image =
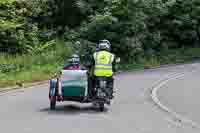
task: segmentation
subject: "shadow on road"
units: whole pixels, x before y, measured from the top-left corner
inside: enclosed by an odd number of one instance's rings
[[[105,107],[105,110],[102,112],[99,111],[98,108],[95,107],[91,105],[89,106],[79,106],[75,104],[69,104],[67,105],[57,105],[55,110],[50,110],[49,106],[48,108],[41,109],[40,112],[44,112],[45,114],[45,112],[49,114],[64,114],[75,115],[83,113],[90,114],[98,114],[105,113],[109,110]]]

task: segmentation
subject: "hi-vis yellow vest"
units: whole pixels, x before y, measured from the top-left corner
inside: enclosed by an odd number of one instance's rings
[[[106,51],[102,51],[94,53],[93,58],[94,56],[95,62],[94,75],[97,76],[104,76],[109,77],[113,75],[112,66],[113,61],[114,59],[114,55]]]

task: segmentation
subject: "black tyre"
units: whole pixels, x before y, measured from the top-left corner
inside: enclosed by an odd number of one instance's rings
[[[104,110],[104,103],[100,103],[99,109],[102,113]]]
[[[56,104],[56,99],[54,97],[50,102],[50,108],[51,110],[55,110]]]

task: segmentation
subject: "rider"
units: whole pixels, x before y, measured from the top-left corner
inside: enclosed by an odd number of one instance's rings
[[[94,92],[93,88],[94,88],[95,79],[98,77],[107,77],[108,79],[108,85],[111,90],[110,91],[110,98],[113,98],[112,93],[113,95],[113,72],[116,72],[116,70],[115,66],[116,62],[115,55],[110,52],[111,50],[111,45],[109,41],[107,40],[100,40],[100,41],[97,48],[98,49],[93,55],[92,61],[93,73],[91,78],[90,81],[92,85],[91,84],[90,89],[92,89],[93,94]]]
[[[77,54],[73,54],[67,61],[67,65],[66,63],[63,69],[64,70],[79,70],[81,68],[80,63],[80,59],[78,55]]]

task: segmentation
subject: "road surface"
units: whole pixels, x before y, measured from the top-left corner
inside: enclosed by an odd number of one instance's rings
[[[186,73],[183,80],[177,79],[169,82],[158,90],[158,96],[162,102],[166,104],[175,110],[200,123],[198,116],[199,110],[196,109],[200,102],[199,103],[198,91],[199,93],[198,82],[200,71],[200,64],[197,63],[191,64],[176,66],[162,68],[137,72],[125,73],[116,76],[115,85],[117,92],[115,99],[110,107],[107,107],[106,111],[101,113],[94,110],[90,104],[82,104],[70,102],[59,103],[55,111],[49,111],[48,90],[48,85],[43,85],[39,86],[17,91],[4,93],[0,93],[0,129],[1,133],[53,133],[57,132],[80,133],[159,133],[200,133],[200,128],[192,127],[189,123],[185,123],[177,120],[174,116],[169,113],[164,111],[154,103],[151,97],[151,92],[154,87],[159,84],[159,82],[180,73]],[[196,71],[195,75],[191,74],[192,71]]]
[[[157,93],[158,97],[163,104],[172,109],[179,114],[181,114],[181,115],[189,118],[195,122],[199,123],[200,126],[200,116],[199,118],[200,112],[200,66],[199,68],[195,68],[193,71],[189,70],[183,74],[185,74],[185,75],[175,80],[170,81],[169,83],[161,87]]]

